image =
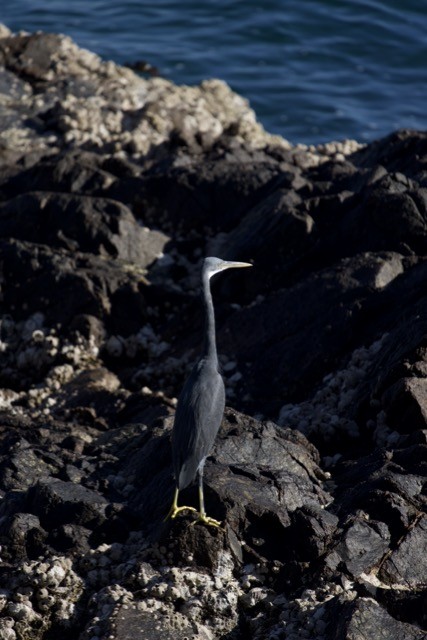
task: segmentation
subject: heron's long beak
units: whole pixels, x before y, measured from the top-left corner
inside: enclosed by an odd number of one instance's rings
[[[224,261],[224,269],[231,268],[238,268],[251,267],[254,266],[250,263],[242,262],[228,261]]]

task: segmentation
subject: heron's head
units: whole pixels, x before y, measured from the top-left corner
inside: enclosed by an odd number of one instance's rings
[[[215,257],[208,257],[204,259],[203,270],[203,274],[210,278],[214,275],[218,273],[227,269],[234,268],[252,267],[251,263],[232,261],[228,261]]]

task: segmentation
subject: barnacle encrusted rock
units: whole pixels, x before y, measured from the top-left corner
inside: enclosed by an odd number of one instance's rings
[[[9,111],[15,108],[18,97],[21,119],[6,131],[3,127],[1,141],[19,151],[36,148],[48,150],[64,143],[110,152],[125,150],[133,154],[147,154],[170,142],[172,136],[196,152],[211,148],[223,135],[231,133],[237,143],[248,143],[254,148],[261,148],[271,142],[286,148],[291,146],[278,137],[269,135],[257,121],[246,100],[234,92],[221,80],[206,80],[199,87],[177,86],[162,78],[143,79],[129,69],[101,60],[96,54],[80,48],[69,38],[62,35],[38,33],[13,35],[5,34],[0,40],[0,54],[6,77],[16,78],[15,97],[3,98]],[[40,116],[49,124],[49,133],[38,139],[25,120],[25,115]]]
[[[8,582],[8,588],[3,593],[3,600],[0,615],[0,626],[5,632],[4,637],[21,639],[30,638],[37,640],[45,637],[45,633],[54,627],[59,634],[61,629],[65,631],[75,623],[76,617],[76,604],[83,591],[83,580],[73,571],[71,559],[61,556],[52,556],[43,561],[30,561],[24,562],[15,568]]]

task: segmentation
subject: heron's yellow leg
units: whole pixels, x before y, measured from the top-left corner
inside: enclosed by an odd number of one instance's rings
[[[211,517],[207,516],[205,509],[204,502],[204,496],[202,479],[200,475],[199,490],[199,497],[200,507],[199,514],[197,520],[190,524],[194,525],[199,522],[214,527],[221,528],[221,522]]]
[[[188,510],[196,512],[197,510],[193,507],[188,506],[184,506],[178,507],[178,500],[179,490],[177,487],[175,490],[173,502],[169,512],[168,513],[164,520],[165,521],[169,519],[169,518],[174,519],[181,511]]]

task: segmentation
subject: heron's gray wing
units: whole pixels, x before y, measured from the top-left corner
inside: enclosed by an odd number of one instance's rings
[[[221,423],[225,401],[224,387],[222,379],[219,373],[211,367],[203,366],[203,363],[195,368],[184,386],[178,402],[174,425],[172,443],[175,477],[179,488],[185,488],[194,478],[201,461],[209,454]]]

